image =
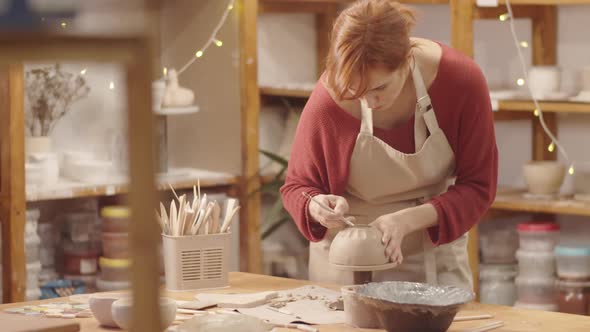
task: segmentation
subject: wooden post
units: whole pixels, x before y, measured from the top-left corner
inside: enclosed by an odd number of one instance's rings
[[[130,187],[129,198],[131,210],[130,243],[133,262],[131,272],[132,289],[134,302],[132,311],[133,315],[133,322],[132,331],[161,331],[159,304],[160,270],[158,255],[158,245],[161,241],[159,227],[154,219],[153,211],[157,204],[154,180],[155,161],[154,154],[154,117],[151,106],[151,79],[152,75],[149,61],[151,53],[148,43],[141,40],[134,49],[135,61],[127,64],[126,71],[127,104],[128,114]]]
[[[316,46],[317,50],[317,71],[318,79],[324,71],[326,58],[329,52],[330,40],[330,35],[333,24],[338,14],[338,9],[337,4],[330,4],[323,12],[316,15],[316,28],[317,42]]]
[[[240,203],[242,207],[240,211],[240,270],[255,273],[260,273],[262,269],[261,250],[261,241],[259,228],[261,216],[260,212],[261,200],[260,194],[256,191],[260,188],[260,178],[258,174],[259,169],[258,132],[260,105],[260,98],[257,77],[257,26],[258,0],[239,0],[235,9],[239,11],[240,51],[240,69],[241,88],[242,174],[240,181]]]
[[[0,65],[0,221],[2,230],[3,302],[19,302],[25,300],[26,288],[26,259],[24,249],[24,244],[26,200],[24,165],[25,161],[24,136],[24,68],[23,64]]]
[[[452,46],[464,54],[470,57],[474,57],[473,34],[473,25],[475,4],[473,0],[451,0],[451,34]],[[472,271],[474,291],[479,299],[479,257],[478,228],[476,224],[469,232],[467,249],[469,258],[469,263]]]
[[[555,6],[538,6],[536,14],[532,21],[533,37],[532,47],[533,65],[553,65],[557,63],[557,11]],[[538,117],[533,117],[532,128],[533,133],[532,146],[532,154],[533,160],[556,160],[557,156],[557,151],[549,152],[548,147],[552,140],[547,136],[542,127]],[[543,113],[543,118],[549,130],[557,137],[557,115],[554,113]]]

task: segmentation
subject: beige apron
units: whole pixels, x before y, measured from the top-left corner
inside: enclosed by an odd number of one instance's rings
[[[452,182],[451,178],[455,165],[454,154],[442,130],[440,129],[419,69],[415,67],[412,72],[415,87],[418,98],[415,114],[415,154],[406,154],[396,150],[373,135],[372,111],[363,104],[361,126],[351,158],[349,180],[345,196],[350,206],[349,214],[356,216],[356,224],[368,224],[380,216],[421,204],[431,197],[444,193]],[[373,272],[373,281],[398,280],[411,281],[445,285],[453,285],[472,290],[472,279],[467,256],[467,233],[451,243],[434,248],[427,232],[423,230],[409,234],[404,238],[402,245],[403,263],[393,269]],[[353,272],[337,270],[329,265],[328,255],[331,242],[339,229],[330,229],[322,241],[310,244],[309,277],[312,281],[342,284],[353,284]]]

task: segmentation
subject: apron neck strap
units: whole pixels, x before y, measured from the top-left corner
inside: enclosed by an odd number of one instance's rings
[[[417,99],[417,105],[425,112],[431,108],[432,108],[430,98],[427,92],[421,72],[415,60],[414,59],[411,70],[415,88]]]
[[[373,124],[372,111],[368,106],[368,105],[365,100],[366,99],[361,99],[361,126],[360,131],[361,133],[373,135]]]
[[[413,79],[417,97],[414,125],[415,147],[416,151],[420,150],[427,138],[428,132],[432,133],[438,130],[439,126],[426,88],[418,64],[414,61],[412,68]]]

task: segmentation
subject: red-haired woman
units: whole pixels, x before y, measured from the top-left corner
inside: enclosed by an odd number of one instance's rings
[[[343,216],[356,216],[355,224],[369,224],[379,229],[390,261],[398,264],[394,269],[373,272],[373,280],[404,280],[472,288],[472,279],[467,256],[467,232],[482,216],[490,206],[495,196],[497,180],[497,151],[491,107],[486,81],[480,69],[472,60],[446,45],[431,40],[409,37],[414,23],[414,14],[410,9],[396,2],[387,0],[359,0],[343,11],[334,23],[326,69],[306,105],[297,130],[285,184],[281,189],[284,203],[303,235],[310,240],[309,276],[311,280],[347,284],[353,283],[352,272],[340,271],[328,265],[328,254],[331,241],[344,224],[340,221]],[[316,202],[305,197],[303,191],[334,209],[334,214],[322,209]]]

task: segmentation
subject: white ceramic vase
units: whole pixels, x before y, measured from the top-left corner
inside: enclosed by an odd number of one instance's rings
[[[51,137],[47,136],[27,136],[25,139],[25,149],[26,155],[37,154],[46,154],[51,152]]]

